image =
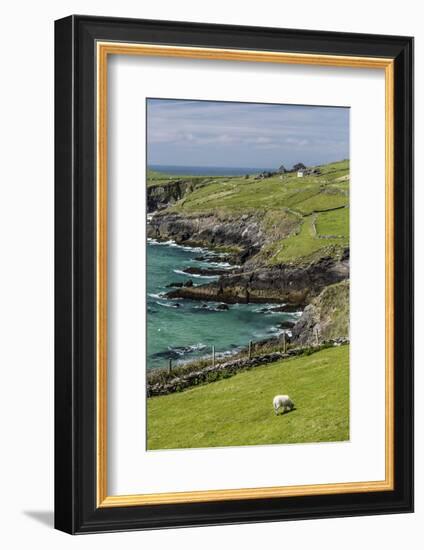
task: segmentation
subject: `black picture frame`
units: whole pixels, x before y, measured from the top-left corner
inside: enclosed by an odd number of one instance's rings
[[[409,37],[360,34],[127,19],[73,15],[55,22],[55,528],[72,534],[141,529],[257,522],[408,512],[413,511],[413,39]],[[96,161],[95,45],[97,40],[290,52],[350,56],[392,58],[395,64],[394,133],[395,142],[394,161],[394,260],[396,336],[394,346],[394,386],[395,396],[394,429],[394,490],[388,491],[157,505],[98,508],[96,502]]]

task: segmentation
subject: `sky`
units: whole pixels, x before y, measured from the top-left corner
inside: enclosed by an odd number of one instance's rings
[[[299,162],[312,166],[349,158],[349,107],[328,107],[183,100],[147,99],[147,146],[148,165],[171,165],[184,166],[277,168],[283,164],[287,169]]]

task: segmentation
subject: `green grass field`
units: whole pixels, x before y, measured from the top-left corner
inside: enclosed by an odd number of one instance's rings
[[[330,255],[336,255],[338,251],[341,252],[348,243],[348,236],[342,237],[320,239],[314,228],[315,217],[311,215],[304,218],[298,231],[284,239],[278,240],[265,247],[261,254],[267,255],[267,263],[277,265],[283,263],[288,263],[296,261],[303,258],[312,259],[314,255],[321,256],[325,254]],[[319,220],[321,215],[320,213],[315,219]],[[343,209],[342,212],[348,209]]]
[[[329,212],[322,212],[317,216],[316,225],[317,234],[323,236],[333,235],[342,236],[348,239],[349,233],[349,209],[346,208],[341,209]]]
[[[268,178],[257,180],[252,175],[247,179],[243,177],[223,177],[207,178],[210,183],[195,190],[181,201],[172,206],[172,210],[187,214],[210,212],[218,212],[237,213],[251,210],[260,211],[265,211],[288,207],[306,216],[315,211],[328,210],[348,205],[348,182],[345,178],[349,178],[349,160],[320,166],[321,174],[300,178],[294,173],[285,174],[281,180],[279,175]],[[148,185],[157,180],[148,178]],[[158,174],[153,173],[156,179]]]
[[[278,362],[240,373],[232,377],[181,392],[159,397],[148,398],[147,406],[147,446],[148,450],[161,449],[190,448],[337,441],[349,440],[349,345],[325,349],[310,355]],[[272,407],[272,398],[278,394],[289,394],[297,407],[291,412],[276,416]]]
[[[159,185],[162,186],[174,183],[176,180],[180,180],[189,181],[193,183],[202,183],[206,184],[221,178],[221,176],[217,176],[213,177],[209,176],[177,175],[168,174],[152,170],[148,170],[146,182],[147,182],[147,187],[155,186]]]
[[[233,219],[244,214],[251,214],[261,221],[262,227],[268,238],[268,242],[257,256],[258,262],[268,265],[297,262],[306,263],[327,255],[338,256],[349,243],[349,160],[319,166],[321,174],[298,178],[296,173],[285,174],[281,180],[280,175],[258,180],[252,175],[247,179],[243,177],[204,177],[192,178],[196,188],[181,200],[168,208],[169,212],[176,212],[189,217],[212,214],[222,219]],[[148,185],[167,185],[173,182],[172,177],[150,172],[148,178]]]

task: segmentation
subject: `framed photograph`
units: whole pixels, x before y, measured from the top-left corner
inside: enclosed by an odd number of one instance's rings
[[[413,510],[413,128],[413,38],[405,37],[72,16],[55,23],[55,526],[71,534],[111,531],[406,512]]]

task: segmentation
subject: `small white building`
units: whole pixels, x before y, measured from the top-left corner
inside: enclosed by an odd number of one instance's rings
[[[306,175],[306,170],[304,169],[299,169],[297,172],[297,177],[304,177],[305,173]]]

